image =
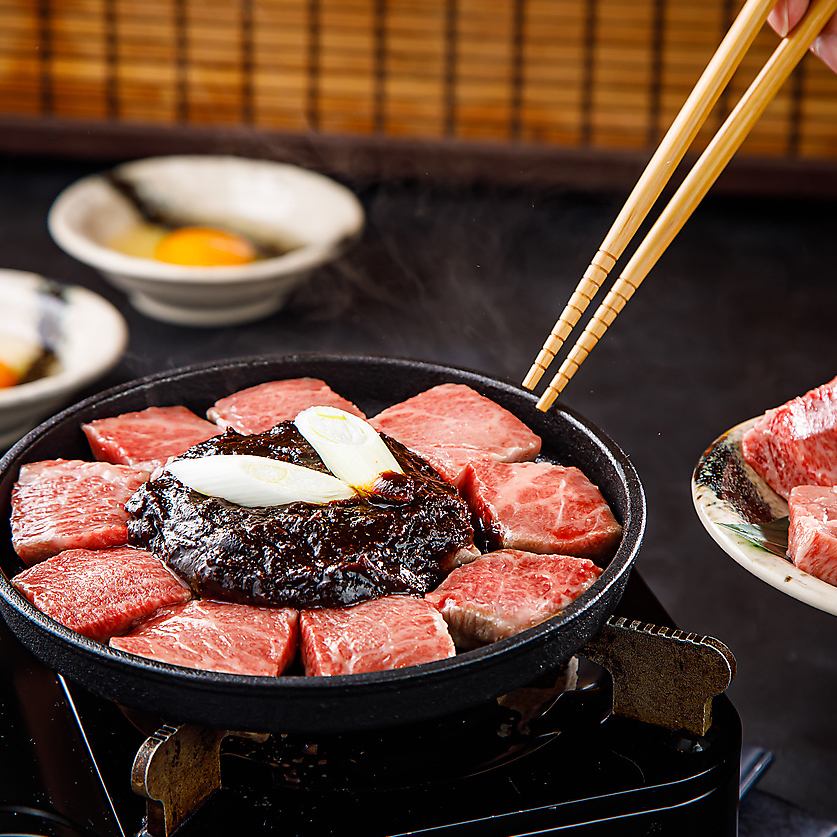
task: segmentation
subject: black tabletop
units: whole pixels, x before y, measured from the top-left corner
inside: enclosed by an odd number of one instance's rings
[[[731,694],[743,718],[745,739],[776,751],[777,760],[761,787],[823,816],[836,817],[837,735],[837,620],[769,588],[733,563],[708,538],[693,512],[689,486],[690,472],[703,449],[721,431],[837,374],[837,271],[834,260],[835,205],[718,198],[701,207],[566,392],[565,400],[611,434],[633,458],[649,495],[649,530],[638,566],[680,626],[722,638],[737,654],[739,669]],[[39,272],[90,287],[114,302],[125,314],[132,334],[125,360],[100,386],[184,363],[268,352],[325,351],[398,355],[452,363],[519,381],[625,197],[511,192],[482,188],[452,193],[425,183],[365,187],[359,191],[369,217],[363,241],[339,264],[317,273],[286,310],[262,322],[228,329],[186,329],[155,322],[139,314],[95,273],[62,253],[49,239],[44,219],[51,201],[67,183],[97,167],[9,158],[0,167],[0,266]]]

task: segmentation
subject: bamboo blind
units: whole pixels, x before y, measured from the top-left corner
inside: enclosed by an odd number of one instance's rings
[[[645,149],[654,145],[675,114],[738,9],[736,0],[0,0],[0,114],[187,125],[246,125],[271,131],[442,138],[610,149]],[[742,153],[753,155],[837,159],[837,86],[825,67],[809,56],[754,130]],[[764,31],[701,136],[705,140],[775,46],[775,35]]]

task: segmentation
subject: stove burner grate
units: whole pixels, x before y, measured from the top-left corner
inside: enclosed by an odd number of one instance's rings
[[[574,665],[547,682],[501,697],[497,702],[458,716],[405,729],[324,737],[316,740],[309,736],[253,734],[211,731],[189,726],[160,728],[144,742],[137,755],[132,776],[133,789],[147,800],[148,821],[146,832],[151,837],[168,837],[222,786],[221,752],[246,767],[266,768],[274,790],[319,795],[376,793],[448,784],[504,768],[545,747],[564,733],[586,736],[610,714],[683,733],[671,739],[675,750],[699,752],[711,727],[713,699],[727,688],[734,674],[735,660],[728,648],[716,639],[613,616],[582,653],[609,670],[612,680],[612,693],[602,687],[602,678],[593,678],[575,690],[576,672]],[[225,783],[236,768],[225,774]]]

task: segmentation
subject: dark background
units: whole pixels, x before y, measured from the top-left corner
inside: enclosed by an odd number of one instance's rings
[[[736,653],[739,671],[731,694],[742,716],[746,740],[773,749],[778,760],[760,786],[826,817],[837,818],[837,620],[771,589],[734,564],[708,539],[692,508],[689,479],[701,450],[725,429],[833,377],[837,371],[837,275],[835,260],[837,216],[833,202],[712,198],[701,207],[565,393],[565,401],[608,431],[632,457],[648,491],[649,529],[638,567],[681,627],[721,637]],[[417,182],[359,187],[369,218],[363,241],[339,264],[317,273],[286,310],[262,322],[228,329],[190,329],[157,323],[140,315],[94,272],[62,253],[49,239],[44,218],[51,202],[64,186],[97,166],[6,157],[0,164],[0,264],[86,285],[116,303],[129,322],[131,338],[125,359],[100,387],[150,372],[192,362],[260,353],[319,351],[397,355],[447,362],[519,381],[626,196],[470,188],[452,192]]]

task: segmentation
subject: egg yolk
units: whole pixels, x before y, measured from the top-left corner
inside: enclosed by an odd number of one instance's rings
[[[19,376],[15,370],[9,365],[1,361],[0,362],[0,389],[15,386],[19,381]]]
[[[239,235],[221,230],[205,227],[184,227],[165,235],[157,244],[154,251],[154,256],[157,260],[169,263],[188,266],[232,266],[250,263],[258,257],[252,244],[245,238]]]

